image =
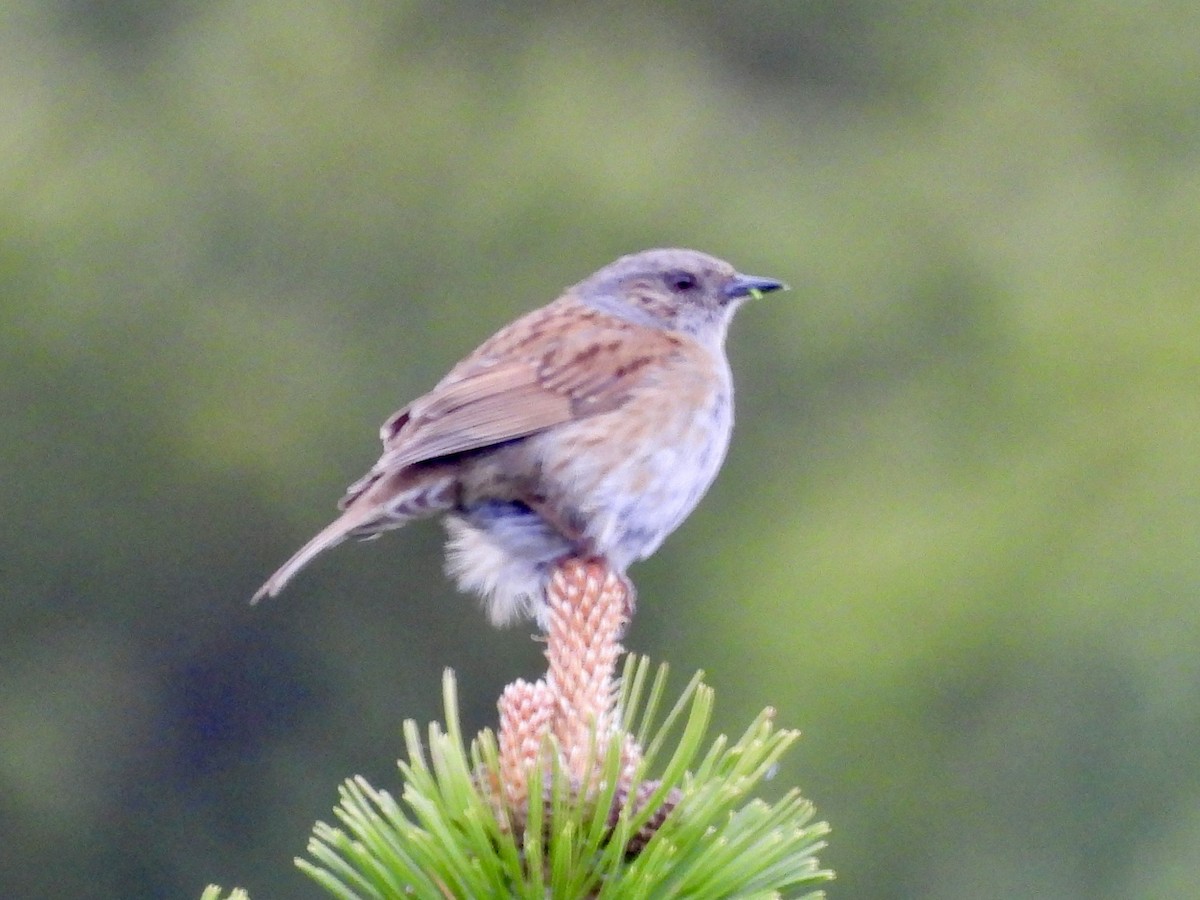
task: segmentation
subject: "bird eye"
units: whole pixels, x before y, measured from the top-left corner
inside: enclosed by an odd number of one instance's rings
[[[682,271],[668,273],[665,277],[665,281],[667,286],[672,292],[681,293],[693,290],[697,287],[698,283],[696,277],[690,273]]]

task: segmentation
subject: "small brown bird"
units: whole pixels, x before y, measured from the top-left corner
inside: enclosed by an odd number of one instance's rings
[[[724,457],[732,429],[732,381],[723,343],[733,314],[747,297],[786,288],[780,281],[738,274],[730,264],[692,249],[656,249],[622,257],[566,291],[559,299],[509,324],[451,370],[433,390],[390,417],[381,428],[383,455],[364,477],[349,487],[339,505],[343,514],[308,542],[261,587],[253,601],[277,594],[313,557],[351,537],[369,538],[427,516],[446,515],[448,568],[460,587],[483,595],[496,625],[529,613],[542,620],[545,587],[554,563],[565,556],[602,557],[619,572],[651,554],[694,508],[714,479]]]

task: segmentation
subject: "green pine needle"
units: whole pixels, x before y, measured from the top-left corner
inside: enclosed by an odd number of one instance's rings
[[[775,729],[769,709],[760,714],[736,743],[720,735],[706,751],[701,746],[712,712],[713,694],[698,674],[660,720],[668,670],[663,665],[652,674],[647,659],[626,657],[619,706],[626,726],[645,750],[633,784],[659,779],[646,802],[625,802],[613,826],[610,819],[621,763],[621,738],[609,741],[594,764],[603,772],[596,796],[579,798],[557,765],[548,772],[548,786],[537,767],[530,773],[529,796],[549,800],[530,803],[524,827],[516,834],[479,785],[499,775],[496,734],[486,730],[467,745],[461,732],[454,678],[448,670],[444,679],[446,730],[431,724],[426,743],[411,720],[403,728],[408,760],[401,761],[402,803],[357,776],[343,784],[335,811],[340,827],[317,823],[308,846],[309,859],[297,859],[297,865],[339,900],[502,896],[520,898],[637,898],[664,897],[747,898],[821,895],[808,892],[833,876],[815,858],[829,827],[813,820],[814,808],[793,789],[772,805],[749,796],[798,737],[797,731]],[[636,855],[626,853],[629,843],[677,790],[677,804]],[[218,890],[211,887],[204,900],[219,900]]]
[[[249,900],[248,894],[242,889],[233,889],[228,896],[223,895],[221,887],[214,885],[209,885],[202,894],[201,900]]]

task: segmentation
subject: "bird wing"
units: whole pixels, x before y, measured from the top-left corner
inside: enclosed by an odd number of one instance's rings
[[[492,446],[539,432],[557,425],[617,409],[625,403],[657,362],[678,351],[680,338],[660,330],[634,326],[622,320],[592,311],[580,312],[578,306],[565,318],[554,304],[513,323],[452,370],[432,391],[390,417],[380,429],[385,451],[367,475],[350,487],[340,504],[343,509],[383,475],[411,465]]]

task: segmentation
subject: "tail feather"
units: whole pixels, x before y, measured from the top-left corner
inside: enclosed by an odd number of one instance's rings
[[[414,519],[422,518],[452,509],[456,501],[456,482],[452,471],[405,469],[382,478],[372,474],[351,488],[347,496],[345,511],[308,542],[268,579],[252,598],[252,604],[278,594],[298,572],[322,552],[338,545],[350,537],[370,537],[382,531],[401,527]]]
[[[300,570],[306,566],[319,554],[340,544],[356,530],[370,523],[379,513],[372,505],[349,510],[328,525],[302,547],[267,580],[251,599],[251,604],[256,604],[264,598],[276,596]]]

